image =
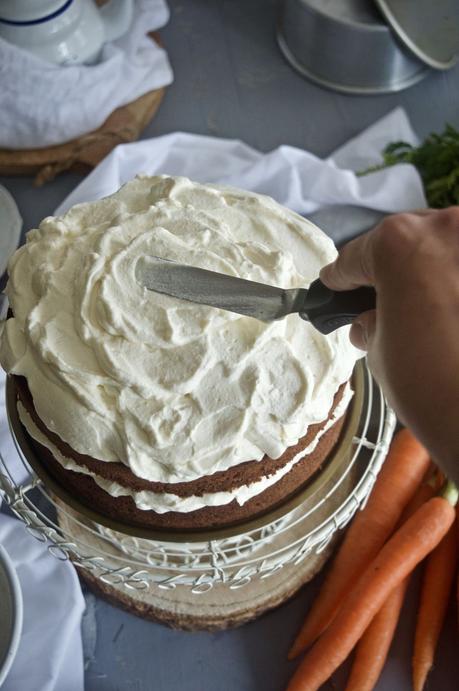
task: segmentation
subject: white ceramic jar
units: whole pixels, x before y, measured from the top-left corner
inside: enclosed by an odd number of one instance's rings
[[[97,60],[104,43],[118,38],[127,31],[132,20],[133,0],[111,0],[101,8],[97,7],[93,0],[0,0],[0,37],[34,54],[38,57],[55,64],[66,65],[85,63],[93,63]]]

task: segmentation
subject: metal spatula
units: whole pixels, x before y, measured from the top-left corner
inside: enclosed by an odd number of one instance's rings
[[[152,291],[188,301],[227,310],[268,322],[282,318],[291,313],[298,313],[301,318],[311,322],[315,328],[323,334],[327,334],[346,324],[350,324],[357,315],[376,307],[376,293],[372,287],[363,287],[348,291],[334,291],[329,289],[318,279],[307,288],[284,289],[178,263],[157,257],[148,256],[138,259],[135,269],[136,280],[141,285]]]

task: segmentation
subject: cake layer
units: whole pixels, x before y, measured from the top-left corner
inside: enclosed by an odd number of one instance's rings
[[[338,440],[345,419],[342,415],[320,438],[313,452],[301,457],[280,480],[241,505],[236,499],[224,505],[206,507],[186,512],[169,511],[164,513],[139,509],[131,496],[123,496],[113,497],[104,490],[89,476],[66,469],[59,463],[49,449],[30,436],[29,441],[37,456],[59,483],[89,508],[110,517],[114,520],[154,529],[191,530],[223,527],[236,524],[260,515],[282,503],[301,488],[321,466]]]
[[[260,461],[250,461],[224,471],[218,471],[211,475],[186,483],[161,483],[144,480],[133,475],[125,465],[120,463],[107,463],[76,452],[54,433],[48,430],[37,414],[26,380],[22,377],[14,377],[19,400],[22,404],[40,433],[45,436],[62,456],[69,459],[78,466],[108,481],[138,492],[146,491],[178,495],[184,498],[205,493],[231,491],[240,486],[256,482],[283,469],[287,463],[292,462],[299,454],[312,452],[324,430],[329,426],[329,422],[342,416],[347,408],[352,393],[349,385],[342,385],[335,395],[328,419],[322,423],[310,426],[305,436],[295,445],[291,447],[278,459],[272,459],[266,456]]]
[[[312,444],[302,449],[282,467],[269,475],[252,482],[248,482],[233,489],[220,491],[208,492],[198,495],[189,494],[185,497],[175,494],[171,485],[171,491],[164,492],[148,490],[136,490],[104,478],[91,471],[86,467],[63,455],[44,433],[40,431],[20,402],[18,402],[18,412],[21,422],[32,438],[47,448],[64,469],[87,475],[93,478],[97,485],[107,492],[111,497],[130,496],[139,510],[152,510],[158,513],[163,513],[174,511],[185,513],[209,506],[222,506],[236,500],[238,504],[242,505],[251,498],[259,494],[278,482],[302,458],[310,454],[317,444],[321,436],[328,431],[341,416],[337,411],[321,430]]]
[[[320,439],[342,416],[346,411],[352,392],[349,385],[338,392],[328,421],[311,429],[305,437],[273,464],[269,457],[260,462],[251,462],[244,464],[239,470],[239,475],[243,480],[238,482],[233,469],[207,477],[207,487],[202,480],[181,484],[177,495],[177,485],[162,485],[136,479],[122,464],[105,464],[75,453],[55,435],[47,430],[36,414],[24,379],[15,378],[19,397],[18,404],[18,411],[21,422],[34,440],[45,446],[64,469],[90,475],[100,487],[113,497],[130,495],[138,509],[163,513],[171,511],[188,512],[208,506],[217,506],[228,504],[234,500],[241,505],[270,486],[280,481],[300,459],[311,454],[318,444]],[[97,472],[99,468],[102,475]]]

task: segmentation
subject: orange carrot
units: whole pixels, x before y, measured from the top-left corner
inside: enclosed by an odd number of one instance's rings
[[[375,686],[384,666],[397,625],[410,578],[407,577],[394,589],[371,622],[358,643],[348,682],[345,691],[371,691]]]
[[[440,542],[455,520],[455,509],[447,498],[434,497],[420,507],[394,534],[367,568],[345,600],[336,616],[328,628],[305,656],[289,684],[287,691],[316,691],[347,657],[389,595]],[[455,491],[454,504],[457,499],[457,491]]]
[[[288,657],[292,659],[304,650],[326,629],[345,597],[364,570],[375,557],[394,530],[403,510],[418,488],[429,466],[429,457],[427,452],[408,430],[403,429],[394,438],[387,458],[365,508],[356,515],[338,551],[320,592],[290,650]]]
[[[346,687],[346,691],[371,691],[375,686],[384,666],[396,629],[410,577],[406,577],[392,592],[363,634],[357,645],[349,678]],[[423,504],[435,495],[438,475],[435,471],[420,487],[405,509],[399,522],[401,526]]]
[[[458,623],[458,627],[459,625],[459,573],[458,571],[457,582],[457,586],[456,595],[457,603]],[[457,529],[458,547],[459,549],[459,508],[458,506],[456,510],[457,516]]]
[[[426,562],[422,585],[416,626],[413,659],[412,663],[413,685],[414,691],[422,691],[429,672],[433,664],[435,651],[438,640],[445,618],[450,594],[454,579],[457,560],[457,538],[454,524],[436,549],[429,556]]]

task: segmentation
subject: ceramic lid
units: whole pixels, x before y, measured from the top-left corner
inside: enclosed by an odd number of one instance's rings
[[[433,68],[443,70],[450,68],[457,62],[459,55],[459,4],[458,0],[408,0],[375,0],[384,17],[406,47],[423,62]]]

